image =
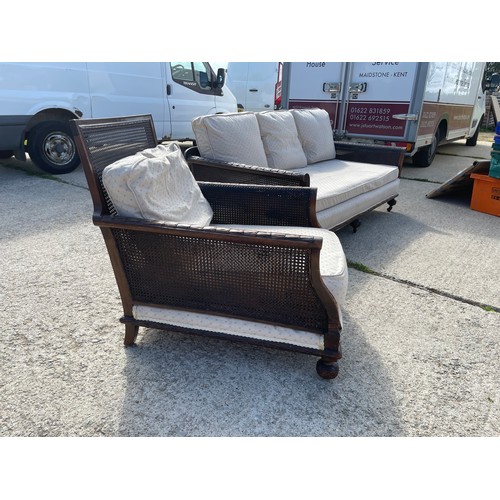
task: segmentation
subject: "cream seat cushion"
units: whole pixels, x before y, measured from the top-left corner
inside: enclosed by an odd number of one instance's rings
[[[304,169],[298,170],[309,174],[311,187],[317,187],[317,212],[321,211],[381,187],[398,178],[399,171],[397,167],[377,164],[369,164],[335,159],[308,166]]]
[[[268,167],[266,156],[260,134],[259,126],[255,114],[251,112],[242,112],[238,113],[229,113],[200,116],[192,120],[192,128],[195,135],[196,143],[201,156],[210,159],[264,167]]]
[[[297,129],[299,138],[306,157],[307,157],[307,163],[311,164],[326,160],[334,159],[336,154],[331,123],[330,118],[327,111],[317,108],[309,109],[295,109],[291,110]]]
[[[362,214],[375,208],[386,201],[398,196],[400,180],[398,178],[378,188],[355,197],[326,209],[317,212],[317,217],[318,221],[323,228],[333,229],[345,224]]]
[[[272,168],[283,169],[287,170],[305,167],[307,164],[307,159],[302,148],[293,116],[290,111],[264,111],[256,114],[260,129],[260,132],[266,155],[268,166]]]
[[[213,214],[212,208],[203,195],[197,183],[193,177],[178,145],[173,142],[167,146],[161,145],[119,160],[108,166],[103,170],[102,177],[103,184],[119,215],[138,218],[152,219],[189,224],[207,225],[211,222]]]
[[[231,335],[285,343],[298,346],[323,350],[325,345],[323,335],[308,331],[259,322],[221,316],[180,310],[173,308],[164,308],[136,305],[133,309],[134,319],[174,325],[190,329],[215,331]],[[222,225],[214,225],[218,227],[290,234],[316,236],[323,237],[323,243],[320,255],[320,273],[325,284],[336,300],[341,314],[340,306],[344,303],[347,291],[348,277],[348,270],[345,255],[338,237],[332,232],[324,229],[299,227]]]

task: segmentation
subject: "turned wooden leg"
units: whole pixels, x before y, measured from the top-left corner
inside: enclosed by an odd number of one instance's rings
[[[358,219],[354,219],[350,224],[350,225],[353,229],[353,233],[355,233],[357,232],[357,228],[361,225],[361,221]]]
[[[387,209],[388,212],[392,212],[391,211],[394,205],[396,205],[397,201],[394,199],[392,199],[387,202],[389,206]]]
[[[134,345],[136,339],[138,334],[139,326],[134,324],[128,323],[125,326],[125,337],[124,342],[125,346],[129,346]]]
[[[321,357],[317,362],[316,366],[316,370],[318,374],[321,378],[328,379],[332,379],[336,378],[339,372],[339,367],[337,361],[327,357]]]

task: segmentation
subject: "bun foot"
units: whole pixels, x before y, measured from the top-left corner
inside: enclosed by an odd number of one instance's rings
[[[361,221],[358,219],[354,219],[350,224],[353,230],[353,233],[356,233],[358,228],[361,224]]]
[[[316,366],[316,370],[318,374],[321,378],[328,379],[332,379],[336,378],[339,372],[339,367],[337,361],[328,361],[321,358],[317,362]]]

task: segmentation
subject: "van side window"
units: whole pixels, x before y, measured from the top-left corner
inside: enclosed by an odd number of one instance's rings
[[[209,64],[202,62],[170,62],[172,78],[175,82],[199,93],[208,94],[206,93],[221,95],[221,89],[215,89],[213,84],[216,78]]]

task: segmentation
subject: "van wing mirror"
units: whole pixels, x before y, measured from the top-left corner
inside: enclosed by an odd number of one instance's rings
[[[219,88],[219,89],[223,87],[225,82],[225,69],[223,68],[219,68],[218,67],[216,80],[215,84],[215,88]]]

